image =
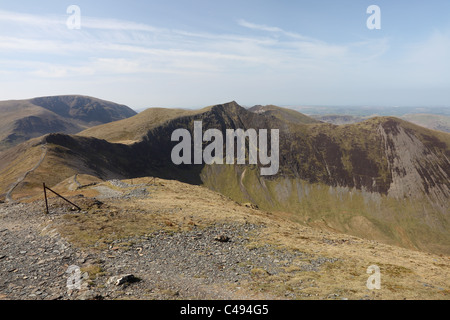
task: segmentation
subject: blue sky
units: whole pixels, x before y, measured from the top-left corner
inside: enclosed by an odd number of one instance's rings
[[[200,107],[234,100],[245,106],[260,104],[293,105],[380,106],[450,106],[450,1],[383,1],[379,0],[281,1],[227,0],[143,1],[6,1],[0,0],[0,100],[29,98],[38,96],[68,94],[84,94],[126,104],[135,109],[150,107]],[[66,11],[71,4],[81,8],[81,30],[70,30],[65,23],[70,16]],[[370,15],[366,11],[371,4],[381,8],[381,30],[368,30],[366,23]]]

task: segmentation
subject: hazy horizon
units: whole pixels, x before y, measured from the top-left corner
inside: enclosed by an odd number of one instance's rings
[[[334,110],[336,114],[351,115],[355,113],[360,113],[370,115],[370,112],[364,113],[364,110],[371,111],[383,111],[382,115],[405,114],[409,112],[413,114],[425,113],[450,116],[450,106],[444,105],[426,106],[428,105],[404,106],[378,105],[368,106],[370,105],[305,105],[301,104],[291,105],[285,105],[273,103],[268,103],[240,104],[237,100],[223,101],[219,101],[213,104],[207,105],[194,105],[181,107],[174,105],[164,106],[147,104],[149,105],[142,107],[138,107],[106,98],[82,94],[57,94],[49,96],[36,96],[3,100],[0,100],[0,102],[9,101],[15,101],[30,100],[45,97],[72,96],[84,96],[88,97],[125,105],[138,113],[151,108],[166,108],[171,109],[175,108],[179,109],[194,110],[214,105],[227,103],[233,101],[237,102],[240,106],[248,109],[257,106],[275,105],[279,107],[292,109],[308,115],[316,115],[331,114],[327,111]],[[346,114],[346,110],[351,111]]]

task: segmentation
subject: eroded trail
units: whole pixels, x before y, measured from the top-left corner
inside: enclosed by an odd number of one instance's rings
[[[43,144],[42,147],[43,151],[40,159],[36,165],[32,168],[24,173],[17,181],[7,192],[5,198],[6,202],[15,202],[12,198],[12,192],[25,180],[28,175],[34,171],[41,165],[45,158],[47,154],[48,149],[46,144]]]

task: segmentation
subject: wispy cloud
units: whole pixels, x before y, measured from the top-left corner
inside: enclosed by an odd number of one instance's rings
[[[252,23],[247,21],[243,19],[241,19],[237,21],[240,26],[254,30],[262,31],[271,33],[280,34],[296,39],[303,40],[313,41],[314,39],[307,37],[297,33],[291,32],[286,31],[278,27],[263,25]]]
[[[0,10],[0,22],[5,22],[13,24],[17,24],[23,27],[29,26],[34,27],[46,27],[50,26],[57,27],[66,27],[67,15],[53,15],[41,16],[23,13]],[[96,18],[82,15],[82,22],[83,28],[89,29],[106,30],[134,31],[155,32],[164,32],[168,30],[158,28],[145,24],[115,19]]]
[[[206,87],[215,81],[228,84],[218,86],[223,90],[241,90],[251,83],[255,83],[251,90],[257,90],[258,86],[272,87],[273,82],[279,86],[310,85],[336,81],[345,74],[359,74],[355,67],[346,68],[351,64],[367,71],[370,67],[370,61],[380,59],[389,48],[388,39],[350,43],[330,43],[285,30],[279,27],[253,23],[243,19],[236,21],[236,28],[234,33],[217,33],[156,27],[151,25],[130,21],[82,16],[81,30],[69,30],[66,25],[67,15],[45,16],[0,11],[0,29],[8,31],[0,33],[0,83],[10,85],[11,74],[17,79],[23,78],[58,82],[56,87],[61,87],[65,81],[83,86],[99,77],[113,79],[117,82],[138,83],[147,78],[154,79],[152,85],[157,86],[161,80],[170,77],[172,83],[177,76],[184,85],[193,86],[192,78]]]
[[[5,22],[11,24],[18,24],[22,26],[31,26],[35,27],[38,26],[42,27],[49,26],[62,25],[65,23],[65,19],[59,19],[54,17],[46,16],[41,16],[23,13],[0,10],[0,22]]]
[[[279,27],[256,24],[242,19],[238,21],[238,25],[250,30],[262,32],[256,35],[246,32],[240,34],[216,34],[192,32],[185,30],[175,30],[160,28],[145,24],[113,19],[104,19],[82,16],[82,29],[78,31],[68,30],[65,24],[66,16],[41,16],[11,12],[0,11],[0,23],[7,23],[10,27],[9,36],[0,36],[0,49],[5,53],[24,52],[48,53],[52,55],[80,55],[79,63],[85,60],[86,66],[90,60],[85,58],[108,59],[129,59],[133,57],[137,61],[149,61],[148,57],[153,57],[164,68],[182,70],[194,66],[201,69],[204,63],[205,70],[224,71],[228,68],[263,66],[286,67],[295,69],[302,68],[307,60],[309,65],[342,62],[348,59],[364,58],[358,52],[362,46],[371,51],[370,45],[360,44],[339,45],[331,44],[296,33],[286,31]],[[146,70],[141,64],[140,68],[124,68],[131,73]],[[369,53],[374,56],[381,54],[379,49]],[[217,64],[217,68],[210,68],[213,63]],[[15,32],[14,24],[18,27],[19,32]],[[61,71],[55,74],[65,75]]]

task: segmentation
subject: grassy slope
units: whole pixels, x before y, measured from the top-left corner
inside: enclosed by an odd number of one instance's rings
[[[33,168],[39,160],[43,152],[42,148],[38,141],[40,139],[34,139],[15,147],[11,148],[0,154],[0,199],[4,199],[5,195],[24,173]]]
[[[199,110],[171,109],[159,108],[150,108],[130,118],[90,128],[77,134],[80,136],[89,137],[93,137],[106,140],[110,142],[119,143],[131,143],[140,141],[148,132],[150,130],[168,121],[176,118],[198,114],[206,111],[210,109],[210,107]]]

